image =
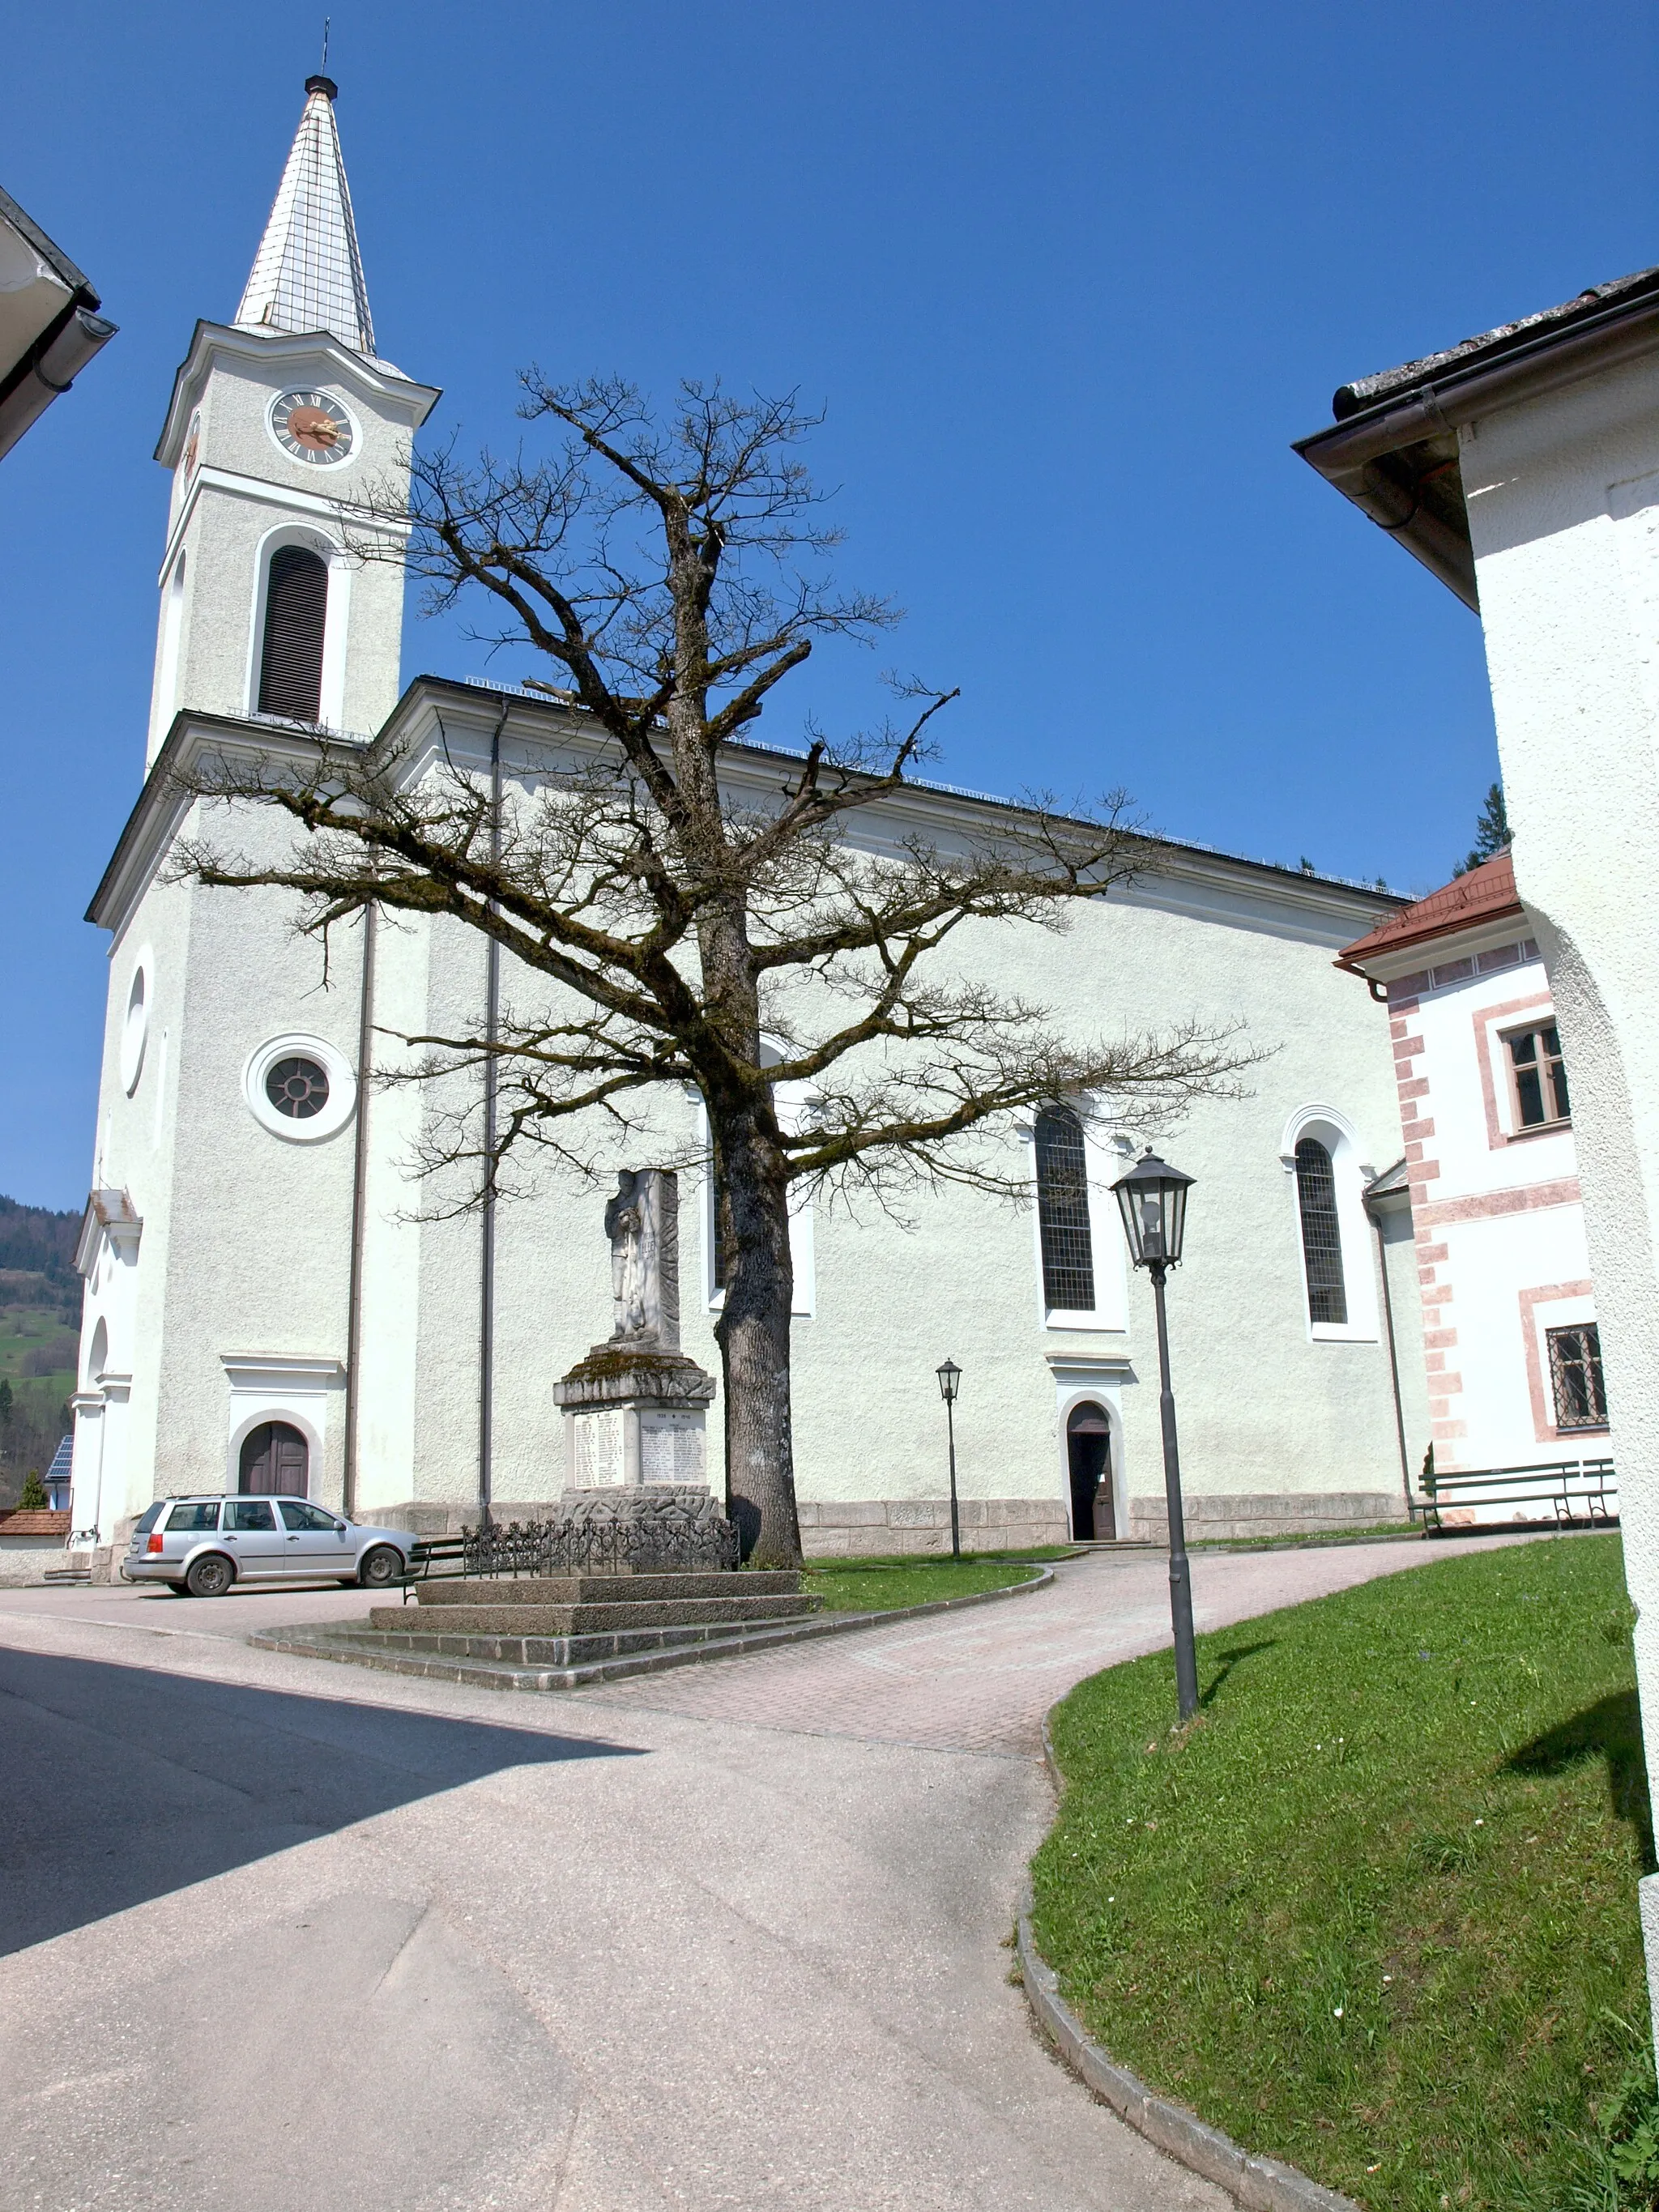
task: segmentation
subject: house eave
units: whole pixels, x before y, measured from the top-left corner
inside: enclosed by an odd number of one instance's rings
[[[1461,427],[1486,415],[1554,393],[1582,380],[1641,360],[1659,348],[1659,293],[1594,313],[1565,327],[1519,336],[1501,351],[1444,365],[1327,428],[1294,442],[1292,447],[1317,473],[1402,545],[1474,611],[1480,611],[1475,567],[1457,462]]]

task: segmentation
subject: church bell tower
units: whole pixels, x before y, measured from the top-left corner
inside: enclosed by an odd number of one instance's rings
[[[180,708],[367,736],[380,726],[398,697],[404,577],[396,561],[361,557],[368,531],[391,556],[402,540],[412,436],[441,396],[379,356],[334,112],[337,86],[315,75],[237,313],[229,324],[199,322],[177,379],[155,458],[173,472],[146,767],[152,763]]]

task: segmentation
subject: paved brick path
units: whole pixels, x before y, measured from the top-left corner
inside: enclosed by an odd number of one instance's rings
[[[582,1694],[611,1709],[632,1707],[805,1734],[1015,1757],[1040,1755],[1042,1716],[1078,1681],[1101,1668],[1167,1645],[1170,1638],[1167,1561],[1162,1554],[1100,1554],[1065,1565],[1048,1588],[951,1615],[911,1621],[744,1660],[646,1677]],[[1452,1540],[1430,1552],[1421,1543],[1380,1544],[1271,1553],[1194,1555],[1194,1622],[1201,1632],[1471,1547]]]

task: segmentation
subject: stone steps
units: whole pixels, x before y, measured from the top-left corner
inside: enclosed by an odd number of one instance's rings
[[[416,1607],[416,1617],[424,1622],[442,1623],[446,1632],[466,1635],[554,1637],[583,1636],[642,1628],[735,1625],[754,1620],[805,1617],[822,1608],[822,1597],[795,1593],[791,1595],[661,1599],[654,1601],[587,1603],[529,1603],[474,1601]],[[368,1616],[370,1627],[380,1632],[407,1631],[411,1625],[409,1607],[374,1607]],[[524,1585],[504,1585],[513,1590]]]
[[[453,1632],[446,1627],[411,1625],[394,1630],[330,1625],[324,1632],[332,1640],[368,1652],[386,1650],[402,1656],[428,1655],[521,1667],[580,1667],[606,1660],[702,1644],[712,1639],[787,1625],[781,1619],[769,1619],[742,1625],[740,1631],[727,1623],[644,1627],[575,1635],[518,1635]]]
[[[461,1596],[424,1609],[375,1608],[395,1624],[383,1628],[363,1623],[318,1624],[255,1632],[246,1640],[259,1648],[397,1674],[509,1691],[570,1690],[649,1672],[770,1649],[803,1641],[986,1604],[1033,1592],[1053,1582],[1053,1570],[1041,1567],[1030,1581],[1000,1589],[874,1613],[821,1613],[792,1587],[799,1578],[790,1575],[766,1578],[785,1584],[769,1616],[680,1622],[635,1620],[620,1628],[583,1636],[469,1631],[466,1623],[479,1584],[461,1585]],[[761,1577],[732,1577],[750,1589]],[[778,1618],[777,1607],[792,1604],[790,1617]],[[641,1601],[638,1614],[661,1610]]]
[[[312,1626],[253,1632],[246,1640],[262,1649],[366,1667],[373,1670],[510,1691],[569,1690],[659,1669],[749,1652],[884,1620],[887,1616],[837,1615],[681,1631],[662,1630],[654,1645],[648,1630],[592,1640],[623,1646],[610,1656],[585,1656],[563,1663],[465,1655],[448,1648],[451,1644],[556,1645],[561,1638],[479,1638]]]
[[[793,1571],[708,1571],[652,1573],[575,1573],[558,1577],[509,1579],[453,1578],[414,1584],[418,1604],[426,1607],[501,1605],[657,1604],[665,1602],[799,1595],[800,1577]]]

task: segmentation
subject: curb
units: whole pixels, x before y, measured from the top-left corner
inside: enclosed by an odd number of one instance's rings
[[[1073,2072],[1122,2119],[1170,2158],[1227,2191],[1246,2212],[1363,2212],[1354,2201],[1327,2189],[1282,2161],[1249,2153],[1185,2108],[1158,2094],[1092,2039],[1060,1995],[1057,1977],[1036,1949],[1030,1923],[1031,1895],[1028,1879],[1018,1916],[1017,1952],[1026,2001],[1039,2027]],[[1044,1760],[1058,1796],[1064,1795],[1065,1783],[1054,1752],[1047,1715],[1042,1729]]]
[[[622,1656],[566,1668],[508,1668],[506,1665],[425,1655],[354,1651],[327,1643],[327,1626],[255,1631],[244,1640],[251,1646],[390,1673],[507,1691],[545,1692],[577,1689],[677,1667],[761,1652],[799,1642],[932,1616],[1028,1594],[1053,1583],[1054,1568],[1039,1564],[1030,1579],[990,1590],[879,1612],[823,1615],[721,1640]]]
[[[1220,2131],[1154,2092],[1091,2039],[1059,1995],[1056,1978],[1035,1948],[1028,1911],[1022,1910],[1018,1920],[1018,1953],[1027,2002],[1038,2025],[1082,2081],[1149,2142],[1188,2169],[1226,2191],[1248,2212],[1361,2212],[1353,2201],[1327,2190],[1285,2164],[1248,2153]]]

